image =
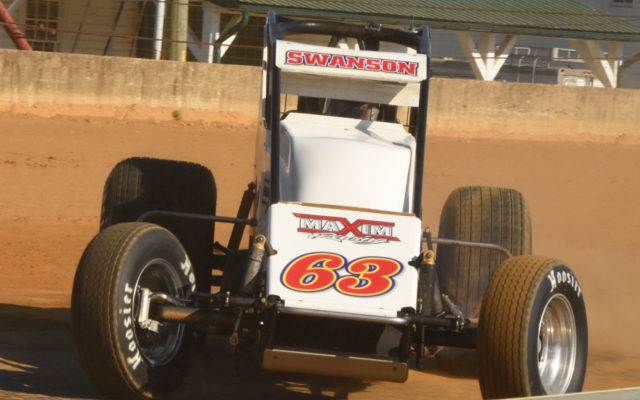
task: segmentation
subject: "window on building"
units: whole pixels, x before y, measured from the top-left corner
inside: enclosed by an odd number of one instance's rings
[[[59,0],[27,0],[27,6],[26,21],[25,36],[34,50],[43,51],[55,51],[57,42],[57,31],[59,23]]]
[[[553,48],[552,56],[555,61],[581,61],[580,57],[578,53],[575,49],[559,48]]]
[[[632,7],[633,5],[633,0],[610,0],[610,4],[613,6],[620,7]]]
[[[531,53],[531,48],[529,47],[524,47],[516,46],[512,49],[511,53],[518,56],[529,56]]]

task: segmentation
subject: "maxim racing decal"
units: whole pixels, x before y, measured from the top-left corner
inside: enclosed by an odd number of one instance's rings
[[[350,222],[344,217],[325,216],[308,214],[294,213],[294,216],[299,219],[297,232],[307,233],[309,239],[321,238],[345,242],[349,242],[359,244],[373,244],[400,241],[397,237],[393,236],[394,222],[389,222],[360,219]]]
[[[299,66],[314,66],[365,71],[383,72],[402,75],[417,76],[419,67],[419,63],[410,61],[405,61],[390,59],[354,56],[313,52],[309,51],[291,50],[286,52],[285,64]]]

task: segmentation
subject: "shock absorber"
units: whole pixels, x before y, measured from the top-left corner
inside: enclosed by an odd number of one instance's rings
[[[254,294],[256,283],[259,279],[259,275],[265,255],[266,237],[263,235],[257,235],[254,240],[249,255],[248,260],[242,282],[242,286],[239,293],[242,295],[250,296]],[[244,313],[244,308],[238,308],[232,334],[229,339],[229,342],[235,350],[235,348],[239,342],[239,329],[241,320]]]
[[[251,295],[254,291],[256,283],[259,278],[259,273],[261,269],[265,254],[266,238],[264,235],[257,235],[254,240],[250,252],[248,262],[243,279],[240,293],[244,295]]]

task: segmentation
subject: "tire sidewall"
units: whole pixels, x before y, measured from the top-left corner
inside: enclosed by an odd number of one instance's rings
[[[527,364],[528,378],[531,395],[542,395],[546,393],[538,372],[538,360],[537,347],[539,323],[541,319],[544,308],[552,297],[557,294],[561,294],[568,300],[574,315],[576,327],[576,359],[573,374],[566,392],[578,392],[582,389],[586,367],[588,340],[586,310],[581,287],[573,272],[566,266],[561,264],[556,264],[546,271],[539,283],[533,305],[527,333]]]
[[[119,261],[112,287],[111,298],[112,305],[111,326],[111,333],[121,366],[133,387],[137,390],[154,393],[171,391],[179,383],[186,372],[192,339],[190,330],[185,327],[179,348],[171,360],[161,366],[152,365],[143,355],[135,335],[135,319],[133,315],[134,290],[144,268],[153,260],[160,260],[173,268],[180,280],[182,294],[188,299],[195,289],[195,276],[189,260],[179,241],[168,231],[160,227],[152,226],[131,238]]]

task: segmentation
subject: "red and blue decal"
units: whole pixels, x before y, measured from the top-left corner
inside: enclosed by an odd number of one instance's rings
[[[382,72],[413,76],[417,76],[419,67],[419,63],[415,62],[389,59],[354,56],[313,52],[296,50],[290,50],[286,52],[285,64],[292,65],[318,66],[323,67],[349,69],[364,71]]]
[[[357,238],[366,238],[379,239],[387,241],[399,241],[399,238],[393,236],[393,229],[396,223],[361,219],[356,220],[352,223],[343,217],[326,216],[297,213],[292,214],[299,219],[299,225],[298,232],[309,233],[328,233],[343,237],[350,233]]]
[[[350,262],[343,256],[335,253],[323,252],[315,252],[302,255],[289,262],[281,274],[281,281],[284,286],[292,290],[306,292],[317,292],[326,290],[332,287],[340,293],[351,296],[369,297],[382,295],[392,290],[395,285],[393,277],[401,272],[403,268],[402,264],[396,260],[390,258],[369,256],[356,259]],[[344,268],[348,274],[341,276],[337,272]]]

